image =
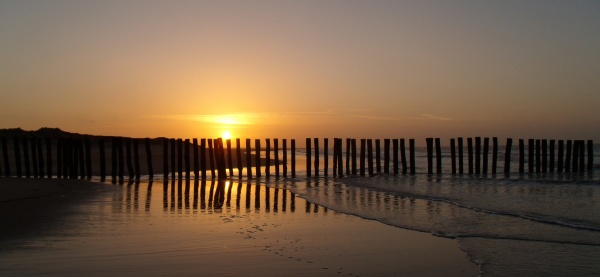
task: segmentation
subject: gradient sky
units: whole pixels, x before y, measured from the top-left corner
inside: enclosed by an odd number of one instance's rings
[[[0,1],[0,128],[23,128],[58,127],[69,132],[140,137],[216,137],[228,129],[234,137],[268,138],[343,137],[366,138],[408,138],[474,136],[495,136],[506,138],[600,139],[600,1],[595,1],[188,1]]]

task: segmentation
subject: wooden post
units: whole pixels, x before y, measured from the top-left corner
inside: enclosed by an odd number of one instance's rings
[[[166,181],[168,179],[169,169],[168,163],[169,159],[168,158],[169,140],[165,138],[164,140],[163,138],[163,179]]]
[[[171,169],[171,177],[174,181],[176,174],[176,151],[176,140],[174,139],[170,139],[170,147],[171,153],[170,151]]]
[[[437,174],[441,174],[442,172],[442,158],[441,145],[440,138],[435,138],[436,157],[436,168]]]
[[[76,145],[78,153],[79,161],[80,172],[80,176],[82,179],[86,178],[86,168],[84,150],[84,146],[83,139],[77,139],[76,141]]]
[[[567,140],[566,148],[565,165],[565,172],[571,172],[571,164],[572,140]]]
[[[473,140],[470,136],[468,139],[467,137],[467,141],[468,159],[468,174],[473,174],[473,170],[474,166],[473,161]]]
[[[392,139],[392,154],[393,168],[393,172],[395,175],[399,174],[399,140],[397,139]]]
[[[36,144],[37,145],[35,136],[34,138],[33,136],[29,141],[31,144],[31,154],[32,162],[33,176],[34,178],[38,178],[39,177],[38,172],[37,150]]]
[[[315,157],[314,162],[315,176],[318,177],[319,175],[319,142],[318,138],[314,138],[314,145]]]
[[[2,137],[1,140],[2,148],[3,152],[4,168],[4,176],[6,177],[10,177],[11,175],[10,167],[8,150],[7,141],[5,137]]]
[[[124,180],[124,168],[125,166],[123,148],[123,139],[121,138],[119,138],[117,142],[118,142],[117,147],[118,152],[119,168],[119,180]]]
[[[480,174],[481,172],[481,137],[475,137],[475,172],[476,174]]]
[[[296,161],[295,156],[296,154],[295,139],[291,139],[291,172],[292,178],[295,178],[296,176]]]
[[[549,145],[549,172],[554,172],[555,170],[555,140],[551,139]]]
[[[46,138],[46,156],[47,164],[46,162],[47,170],[47,176],[48,178],[52,178],[53,163],[52,158],[52,141],[50,138]]]
[[[505,154],[504,173],[506,174],[510,173],[511,161],[511,156],[512,140],[511,138],[507,138]],[[522,145],[521,142],[520,145]]]
[[[86,168],[87,178],[90,179],[92,178],[92,167],[91,148],[91,141],[89,137],[85,137],[84,140],[85,151],[86,163]]]
[[[375,158],[376,170],[377,174],[381,173],[381,153],[380,155],[381,150],[380,139],[375,139]]]
[[[30,166],[30,162],[28,146],[28,140],[25,136],[24,138],[23,136],[22,141],[23,156],[25,173],[26,178],[30,178],[31,176]]]
[[[564,140],[558,140],[558,146],[557,165],[557,172],[563,172],[564,170]]]
[[[427,152],[427,172],[428,174],[432,174],[433,172],[433,138],[426,138]]]
[[[270,176],[271,157],[271,155],[270,157],[271,147],[271,142],[269,138],[267,138],[266,141],[266,149],[265,153],[266,159],[265,173],[267,180]]]
[[[185,174],[185,179],[189,179],[191,175],[191,166],[190,147],[190,140],[188,139],[184,139],[182,143],[183,151],[184,168]]]
[[[212,178],[214,179],[216,177],[215,170],[215,160],[214,145],[213,147],[214,142],[213,139],[207,139],[208,147],[208,152],[210,165],[211,177]]]
[[[536,151],[535,149],[536,157],[536,172],[541,172],[541,142],[538,138],[536,141]]]
[[[534,158],[535,140],[533,139],[529,139],[528,142],[528,155],[529,153],[528,163],[529,173],[533,173],[534,171],[534,167],[535,163]]]
[[[340,138],[338,138],[338,150],[339,148],[338,156],[338,176],[342,177],[343,175],[343,163],[342,146],[342,139]]]
[[[373,146],[372,139],[367,139],[367,160],[369,176],[373,176],[374,175],[373,160]]]
[[[117,144],[118,139],[114,136],[111,141],[111,179],[112,183],[116,183],[118,172],[117,173],[118,163],[118,149],[117,151],[118,146]]]
[[[184,160],[183,149],[183,140],[180,138],[178,138],[177,141],[177,165],[178,179],[182,179],[183,177]]]
[[[334,138],[333,149],[333,175],[336,176],[337,176],[337,163],[338,161],[337,157],[339,149],[338,150],[337,138]]]
[[[127,167],[129,175],[129,180],[133,180],[134,178],[134,170],[132,162],[131,143],[131,138],[125,138],[125,147],[126,155]]]
[[[580,140],[579,143],[580,147],[579,145],[580,152],[579,155],[580,159],[579,163],[580,167],[579,172],[583,173],[585,170],[585,142],[584,140]]]
[[[352,141],[351,138],[346,138],[346,175],[350,175],[351,173],[351,160],[350,162],[351,156],[351,145]]]
[[[260,143],[260,139],[255,139],[255,162],[256,174],[257,178],[260,178],[261,176],[260,168],[261,164],[260,155],[261,148]]]
[[[241,142],[240,138],[236,138],[236,154],[237,162],[238,174],[238,178],[242,178],[243,176],[243,168],[241,150]]]
[[[463,174],[464,172],[464,168],[463,149],[463,139],[462,137],[458,137],[457,139],[458,145],[458,172],[459,174]]]
[[[252,168],[251,151],[252,153],[251,143],[251,139],[246,138],[246,149],[245,147],[246,154],[246,164],[247,176],[248,178],[252,178],[253,177]]]
[[[572,168],[572,172],[579,172],[579,152],[580,154],[579,146],[580,148],[579,140],[574,140],[573,143],[573,149],[572,153],[573,155]]]
[[[587,153],[588,157],[587,164],[587,168],[588,172],[592,172],[593,170],[594,162],[593,158],[594,158],[593,144],[593,140],[588,140],[587,143]]]
[[[496,174],[497,170],[498,148],[498,139],[497,137],[493,137],[492,140],[492,174]]]
[[[365,176],[365,162],[366,144],[366,139],[362,139],[360,140],[361,144],[361,149],[359,162],[360,166],[360,176]]]
[[[37,160],[38,164],[38,178],[43,178],[45,177],[44,166],[44,158],[42,144],[42,138],[36,138],[35,141],[35,147],[37,148],[37,152],[36,150],[38,156]]]
[[[218,175],[220,180],[228,178],[227,177],[226,169],[225,154],[225,150],[222,138],[218,138],[217,140],[218,158],[218,169],[219,173]]]
[[[357,175],[357,160],[356,139],[351,139],[352,146],[351,144],[352,150],[351,148],[352,154],[352,175]]]
[[[63,139],[59,138],[58,140],[57,138],[56,149],[56,155],[57,167],[56,176],[58,179],[62,178],[63,174],[63,168],[62,170],[63,160],[62,154],[63,152]]]
[[[283,172],[283,177],[286,178],[288,177],[287,171],[288,173],[287,159],[288,161],[287,152],[287,139],[283,139],[282,142],[282,148],[283,158],[282,162]]]
[[[488,172],[488,165],[489,147],[489,138],[487,137],[486,136],[483,140],[483,150],[482,155],[483,165],[482,172],[483,174],[487,174]]]
[[[548,143],[546,139],[542,139],[544,140],[541,140],[542,146],[542,172],[547,172],[548,170],[547,163],[548,165]]]
[[[139,140],[137,139],[132,139],[133,144],[134,164],[135,179],[139,181],[141,177],[140,166],[139,147]]]
[[[145,149],[147,161],[147,166],[149,178],[149,180],[153,180],[154,174],[153,169],[153,165],[151,149],[151,142],[149,138],[145,138],[144,140],[145,144]]]
[[[229,172],[229,176],[232,177],[234,176],[233,171],[233,167],[232,150],[231,139],[226,139],[227,153],[227,159]]]
[[[411,175],[415,175],[416,173],[415,150],[415,140],[413,139],[409,139],[410,160],[410,173]],[[403,164],[405,164],[404,162],[403,160]],[[402,147],[401,149],[403,149]],[[402,156],[404,156],[403,154]]]
[[[306,165],[307,177],[311,177],[311,173],[312,163],[311,157],[312,153],[311,140],[310,138],[306,138]]]
[[[519,139],[519,173],[524,173],[525,171],[524,167],[525,159],[525,144],[524,139]]]
[[[275,170],[275,174],[276,178],[279,178],[280,176],[279,151],[279,146],[278,139],[276,138],[273,140],[274,144],[274,156]]]
[[[206,179],[207,175],[206,173],[207,169],[206,158],[207,143],[205,138],[201,138],[200,141],[200,154],[199,152],[200,160],[200,165],[201,177],[204,179]]]
[[[391,143],[390,139],[384,139],[384,166],[383,170],[385,174],[389,174],[390,173],[389,169],[390,159],[389,150],[390,152],[390,143]]]
[[[451,172],[454,176],[456,173],[456,150],[455,139],[453,138],[450,139],[451,153]]]
[[[328,166],[329,160],[328,143],[328,138],[324,138],[324,143],[323,147],[324,155],[324,176],[328,176]],[[334,146],[335,144],[335,139],[334,141]]]

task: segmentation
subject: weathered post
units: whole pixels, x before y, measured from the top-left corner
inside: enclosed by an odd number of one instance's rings
[[[215,160],[214,145],[213,147],[214,142],[213,139],[207,139],[208,147],[208,152],[210,165],[211,177],[212,178],[214,179],[216,177],[215,170]]]
[[[260,178],[261,176],[260,168],[261,164],[260,155],[261,148],[260,143],[260,139],[255,139],[255,162],[256,174],[257,178]]]
[[[89,137],[85,137],[84,140],[85,151],[86,163],[86,168],[87,178],[90,179],[92,178],[92,167],[91,148],[91,141]]]
[[[288,173],[287,175],[288,170],[287,161],[288,163],[287,150],[287,139],[283,139],[282,144],[282,148],[283,158],[282,162],[283,172],[283,177],[286,178],[288,177]]]
[[[585,142],[584,140],[580,140],[579,142],[580,148],[579,146],[580,151],[579,155],[580,159],[579,163],[580,167],[579,172],[582,172],[582,174],[585,170]]]
[[[564,170],[564,140],[558,140],[558,147],[557,166],[557,172],[563,172]]]
[[[34,138],[33,136],[29,141],[31,144],[31,154],[32,162],[33,176],[34,178],[38,178],[38,168],[37,153],[37,149],[36,145],[37,145],[35,136]]]
[[[165,138],[164,140],[163,138],[163,178],[166,182],[167,178],[168,180],[169,168],[168,164],[169,165],[168,161],[169,161],[168,157],[169,144],[169,140]]]
[[[315,176],[318,177],[319,175],[319,154],[319,140],[318,138],[314,138],[315,159],[314,162]]]
[[[512,138],[507,138],[505,154],[504,173],[506,174],[510,173],[511,159],[511,158]],[[520,146],[522,145],[520,142]]]
[[[56,156],[57,166],[56,177],[60,179],[63,175],[63,168],[62,170],[63,159],[62,155],[63,151],[63,139],[59,138],[58,140],[57,138],[56,149]]]
[[[104,139],[102,138],[101,137],[98,141],[99,148],[100,162],[100,175],[101,181],[105,181],[106,175],[106,163],[105,148]]]
[[[352,139],[351,141],[352,143],[351,148],[352,146],[352,175],[357,175],[357,160],[356,139]]]
[[[178,138],[177,141],[177,165],[178,179],[182,179],[183,177],[184,160],[183,149],[183,140],[180,138]]]
[[[475,137],[475,172],[476,174],[480,174],[481,172],[481,137]]]
[[[148,174],[149,176],[149,180],[153,180],[154,173],[153,170],[153,165],[151,149],[151,142],[149,138],[146,138],[144,139],[145,143],[145,148],[147,163]]]
[[[139,140],[134,138],[133,140],[132,138],[133,148],[133,158],[134,166],[135,178],[136,180],[140,180],[141,176],[140,167],[139,146]]]
[[[251,139],[247,138],[246,141],[245,146],[247,147],[245,148],[246,154],[246,164],[247,176],[248,178],[252,178],[253,177],[252,168],[251,151],[252,153],[251,143]]]
[[[555,170],[555,140],[551,139],[549,143],[549,172],[554,172]]]
[[[456,150],[455,139],[453,138],[450,139],[451,153],[451,171],[454,176],[456,173]]]
[[[241,142],[240,138],[236,138],[236,157],[237,161],[238,177],[241,178],[243,177],[243,168],[241,150]]]
[[[343,175],[343,163],[342,146],[342,139],[340,138],[338,138],[338,145],[339,150],[338,157],[338,176],[342,177]]]
[[[369,176],[373,176],[374,175],[373,160],[373,146],[372,139],[367,139],[367,160]]]
[[[296,176],[296,157],[295,159],[296,152],[295,139],[291,139],[291,150],[290,148],[291,154],[291,172],[292,178],[295,178]]]
[[[474,166],[473,161],[473,140],[470,136],[468,139],[467,137],[467,141],[468,159],[468,174],[473,174],[473,170]]]
[[[279,152],[279,143],[277,138],[276,138],[273,140],[274,144],[274,158],[275,170],[275,174],[276,178],[278,178],[280,177]]]
[[[579,140],[574,140],[573,143],[573,149],[572,153],[573,155],[572,168],[572,172],[579,172],[579,155],[580,151],[579,149],[580,145]]]
[[[541,140],[542,146],[541,144],[542,150],[542,172],[544,172],[544,173],[548,171],[547,169],[548,159],[548,143],[546,139],[542,139],[544,140]]]
[[[392,139],[392,155],[393,165],[394,163],[393,171],[395,175],[399,174],[399,140],[397,139]]]
[[[365,162],[366,144],[366,139],[362,139],[360,140],[361,144],[361,149],[359,162],[360,166],[360,176],[365,176]]]
[[[226,139],[227,153],[227,163],[229,171],[229,176],[232,177],[234,176],[233,171],[233,167],[232,150],[231,139]]]
[[[133,140],[130,138],[125,138],[125,149],[126,153],[127,167],[129,175],[129,180],[133,180],[134,178],[134,170],[132,162],[131,140]]]
[[[457,139],[458,145],[458,170],[459,174],[463,174],[464,172],[464,168],[463,149],[463,139],[462,137],[458,137]]]
[[[525,159],[525,144],[524,139],[519,139],[519,173],[524,173],[525,171],[524,167]]]
[[[334,138],[333,149],[333,175],[336,176],[337,176],[337,163],[338,161],[337,157],[339,149],[338,150],[337,138]]]
[[[124,169],[125,165],[124,158],[123,140],[124,139],[120,138],[116,141],[118,142],[117,146],[119,165],[119,180],[124,180]]]
[[[111,141],[111,179],[112,183],[116,183],[117,178],[118,174],[117,170],[118,166],[118,144],[118,139],[114,136]],[[63,151],[58,151],[61,152],[65,152]]]
[[[380,143],[380,139],[375,139],[375,158],[376,170],[377,174],[381,173],[381,156],[380,152],[381,148]]]
[[[170,151],[171,173],[171,177],[174,181],[176,174],[176,159],[176,140],[174,139],[170,139],[170,147],[171,153]]]
[[[413,139],[409,139],[410,160],[410,174],[415,176],[416,172],[415,151],[415,140]],[[403,164],[405,164],[404,162],[403,160]],[[402,155],[403,157],[405,156],[403,155]]]
[[[587,168],[588,172],[592,172],[593,170],[593,160],[594,156],[593,145],[593,140],[588,140],[587,143],[587,156],[588,154]]]
[[[328,138],[324,138],[323,152],[324,158],[324,176],[328,176],[328,167],[329,159],[328,142]],[[334,141],[334,146],[335,144],[335,139]]]
[[[436,170],[437,174],[441,174],[442,172],[442,160],[441,145],[440,138],[435,138],[436,157]]]
[[[433,172],[433,164],[432,166],[433,160],[433,138],[426,138],[427,154],[427,170],[428,174],[432,174]]]
[[[271,158],[271,142],[269,138],[267,138],[266,141],[266,149],[265,154],[266,158],[265,173],[267,179],[270,178],[270,174]]]
[[[487,174],[488,172],[488,165],[489,147],[489,138],[487,137],[486,136],[483,140],[483,148],[482,157],[483,163],[482,172],[483,174]]]
[[[350,162],[351,154],[351,138],[346,138],[346,175],[350,175],[351,173],[351,164],[350,166],[351,160]]]
[[[498,149],[498,139],[497,137],[493,137],[492,140],[492,174],[496,174],[497,170]]]
[[[384,166],[383,170],[385,174],[389,174],[390,173],[389,169],[390,159],[390,155],[389,150],[390,152],[390,146],[391,142],[390,139],[384,139]]]
[[[306,138],[306,165],[307,177],[311,177],[312,160],[311,157],[312,153],[311,140],[310,138]]]
[[[567,140],[566,150],[565,165],[565,172],[571,172],[571,163],[572,145],[572,140]]]
[[[206,179],[207,164],[206,163],[206,155],[207,143],[205,138],[201,138],[200,141],[200,154],[199,152],[200,160],[200,165],[201,177],[204,179]]]
[[[536,139],[536,151],[535,149],[536,157],[536,171],[537,173],[541,172],[541,141],[540,139]]]
[[[85,150],[84,147],[83,139],[77,139],[76,141],[76,145],[78,153],[79,161],[80,172],[80,176],[82,179],[86,178],[86,168],[84,150]]]
[[[528,163],[529,173],[533,173],[534,171],[534,167],[535,163],[534,158],[535,140],[533,139],[529,139],[528,142]]]

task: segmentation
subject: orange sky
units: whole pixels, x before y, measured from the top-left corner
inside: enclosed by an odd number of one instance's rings
[[[523,138],[592,139],[600,142],[600,119],[598,115],[600,84],[600,3],[594,1],[348,1],[2,1],[0,5],[0,128],[24,128],[57,127],[70,132],[141,137],[217,137],[227,130],[235,137],[266,138],[346,137],[365,138],[488,136]]]

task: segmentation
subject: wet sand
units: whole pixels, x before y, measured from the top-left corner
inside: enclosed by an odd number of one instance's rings
[[[476,265],[469,262],[454,240],[435,237],[428,234],[404,230],[353,216],[337,213],[299,198],[287,190],[271,188],[256,183],[184,181],[116,185],[68,180],[0,179],[0,189],[6,192],[0,195],[0,213],[3,222],[8,220],[13,228],[1,228],[0,275],[72,275],[105,276],[118,274],[159,276],[170,275],[246,276],[430,276],[474,276],[478,273]]]

